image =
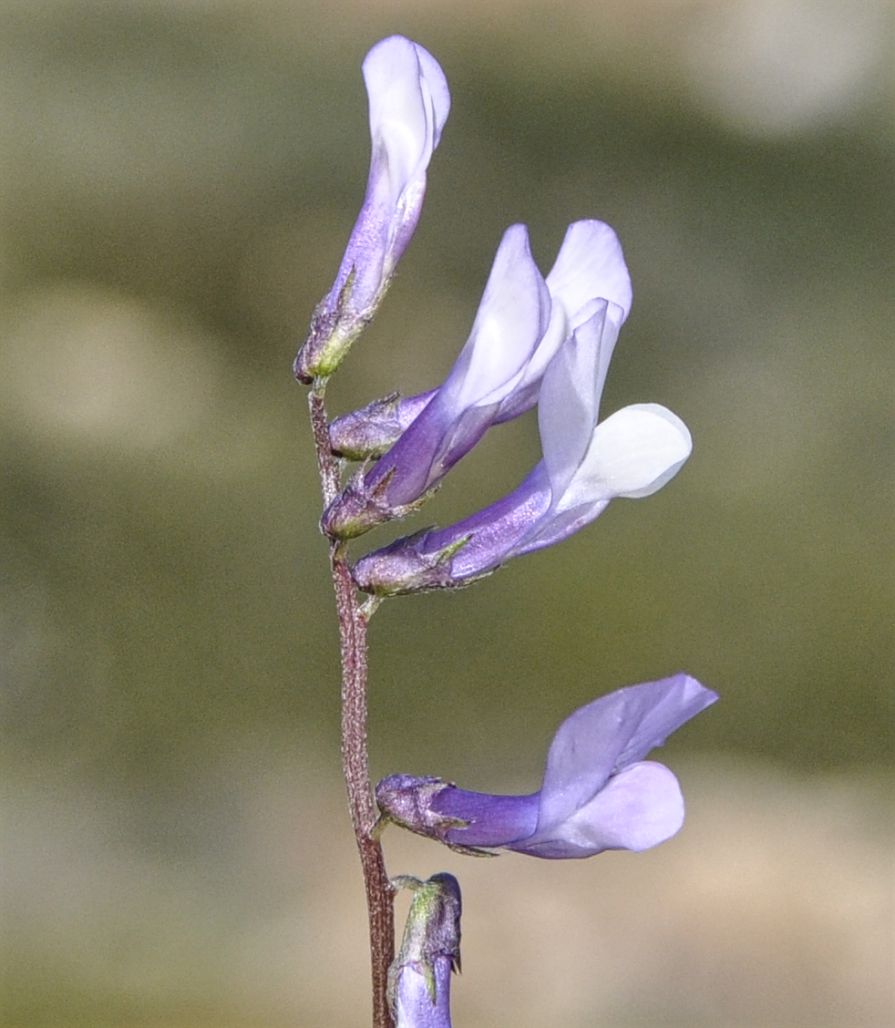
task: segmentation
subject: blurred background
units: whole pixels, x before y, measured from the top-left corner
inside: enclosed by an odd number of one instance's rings
[[[895,1021],[893,958],[892,336],[895,5],[885,0],[774,0],[316,4],[295,0],[5,0],[0,6],[0,419],[3,463],[0,646],[3,686],[3,1024],[10,1026],[338,1028],[367,1023],[367,962],[362,892],[339,779],[337,643],[304,399],[289,370],[314,305],[329,287],[363,194],[370,151],[360,61],[377,38],[400,31],[424,44],[444,65],[454,107],[431,167],[423,220],[380,315],[329,389],[333,412],[438,383],[466,337],[502,230],[524,220],[546,272],[570,220],[598,216],[618,229],[632,273],[636,299],[613,362],[603,409],[659,401],[683,416],[695,438],[694,456],[673,484],[646,502],[623,501],[563,546],[521,559],[466,592],[387,602],[371,626],[373,773],[435,773],[487,791],[535,789],[552,732],[568,712],[605,691],[686,669],[722,694],[722,702],[676,734],[662,755],[681,777],[690,813],[681,836],[654,851],[562,863],[464,858],[393,830],[385,839],[391,872],[454,871],[464,887],[464,973],[454,986],[456,1024],[628,1028],[880,1028]],[[532,416],[490,433],[411,527],[457,519],[511,489],[539,456]]]

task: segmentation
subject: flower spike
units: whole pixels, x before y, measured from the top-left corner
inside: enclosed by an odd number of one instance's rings
[[[457,849],[502,848],[546,859],[585,858],[614,848],[641,852],[673,837],[684,823],[684,804],[677,778],[665,765],[642,759],[684,723],[715,702],[719,697],[683,672],[666,679],[620,689],[577,710],[558,729],[549,750],[541,789],[519,797],[469,792],[441,779],[397,774],[378,782],[375,797],[384,818]]]
[[[306,384],[335,371],[359,334],[374,315],[390,283],[397,264],[414,233],[422,209],[429,161],[439,142],[451,106],[447,81],[437,61],[421,46],[399,35],[379,41],[368,53],[362,67],[368,96],[372,154],[366,194],[333,286],[314,311],[309,336],[295,360],[294,375]]]

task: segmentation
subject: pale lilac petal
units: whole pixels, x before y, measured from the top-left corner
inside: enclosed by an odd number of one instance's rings
[[[548,409],[539,405],[539,417],[548,430],[547,442],[542,436],[546,456],[550,443],[554,445],[551,455],[553,463],[551,508],[525,537],[514,541],[504,559],[526,554],[555,544],[572,535],[603,513],[611,500],[618,497],[637,498],[651,495],[672,479],[688,457],[692,447],[689,431],[679,418],[662,406],[653,404],[633,405],[614,414],[596,427],[585,457],[573,472],[572,465],[580,446],[580,437],[573,436],[571,429],[565,437],[551,422],[560,423],[566,415],[560,396]]]
[[[548,333],[535,354],[518,386],[502,403],[495,424],[517,417],[538,402],[544,374],[570,333],[590,320],[599,309],[615,331],[607,330],[600,353],[599,382],[603,383],[618,333],[631,307],[631,282],[618,240],[613,230],[602,222],[592,220],[573,223],[569,227],[553,268],[546,280],[554,305],[555,334]],[[557,307],[565,312],[565,323],[561,333]]]
[[[452,1024],[450,1008],[450,985],[453,968],[451,958],[447,956],[435,956],[425,967],[420,963],[408,962],[397,965],[393,973],[394,989],[394,1014],[395,1028],[451,1028]]]
[[[541,385],[538,416],[542,450],[554,497],[561,497],[578,470],[590,446],[597,420],[608,360],[603,355],[611,351],[617,336],[617,328],[607,320],[607,301],[595,301],[587,320],[577,328],[571,341],[561,348],[548,367]]]
[[[612,314],[618,329],[627,317],[632,304],[632,287],[619,240],[611,227],[597,220],[585,220],[570,224],[554,265],[547,277],[547,283],[553,296],[565,306],[574,329],[582,322],[581,312],[588,302],[595,298],[607,299],[619,309]]]
[[[684,673],[664,679],[621,689],[577,709],[558,729],[549,750],[541,791],[540,826],[557,824],[573,814],[603,787],[610,775],[644,756],[653,748],[662,744],[671,733],[717,699],[717,695]]]
[[[674,774],[664,765],[653,762],[634,763],[611,777],[603,788],[586,803],[559,823],[540,824],[533,836],[510,848],[535,856],[554,859],[583,858],[608,850],[619,849],[642,851],[669,839],[679,831],[684,821],[684,803],[679,784]]]
[[[717,701],[718,695],[700,684],[696,679],[683,672],[665,679],[630,688],[626,716],[626,733],[628,740],[616,759],[614,771],[641,760],[656,747],[663,745],[669,736],[681,726]]]

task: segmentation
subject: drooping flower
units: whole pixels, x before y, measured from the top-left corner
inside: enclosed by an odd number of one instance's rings
[[[355,455],[381,453],[384,445],[397,435],[397,440],[371,469],[358,474],[325,513],[321,524],[329,534],[347,539],[416,508],[492,425],[517,416],[535,404],[545,369],[587,310],[594,297],[609,293],[618,300],[605,302],[605,317],[618,331],[631,306],[630,282],[616,233],[599,221],[583,221],[571,225],[547,281],[542,277],[532,257],[526,227],[516,224],[504,234],[469,338],[443,384],[436,391],[403,401],[388,398],[338,421],[331,428],[331,441],[335,451]]]
[[[610,301],[610,314],[619,329],[630,311],[632,297],[631,282],[618,238],[611,227],[602,222],[591,219],[575,222],[569,226],[555,262],[545,281],[553,301],[561,304],[567,316],[569,331],[577,328],[589,302],[597,297]],[[331,444],[334,453],[355,460],[380,457],[396,443],[439,390],[435,389],[408,397],[395,394],[335,419],[329,427]],[[550,347],[541,345],[538,351],[538,360],[530,362],[524,381],[518,383],[496,412],[492,424],[498,424],[516,417],[536,404],[542,374],[552,354]],[[488,345],[496,347],[495,361],[500,357],[500,340],[488,339]]]
[[[519,796],[493,795],[466,791],[439,778],[393,774],[378,783],[375,796],[384,819],[458,849],[502,848],[547,859],[583,858],[614,849],[642,851],[673,837],[684,823],[684,802],[677,779],[665,765],[642,759],[684,723],[716,701],[718,696],[684,673],[666,679],[620,689],[577,710],[558,729],[549,750],[542,785],[536,793]]]
[[[460,933],[461,899],[459,884],[451,874],[439,873],[425,881],[403,876],[393,883],[410,888],[413,894],[399,953],[389,970],[389,999],[396,1028],[451,1028],[450,1001],[450,975],[460,968]]]
[[[353,569],[358,587],[379,596],[461,586],[490,572],[511,558],[560,542],[600,515],[615,497],[647,497],[668,482],[686,461],[692,446],[689,431],[677,415],[657,404],[631,404],[599,423],[599,402],[619,328],[610,303],[600,299],[585,306],[580,324],[550,362],[540,386],[538,413],[543,458],[517,489],[490,506],[445,529],[427,529],[364,556]]]
[[[421,46],[399,35],[379,41],[368,53],[362,67],[368,96],[372,154],[366,194],[333,285],[313,314],[309,336],[293,364],[296,377],[305,382],[331,374],[375,312],[390,283],[397,264],[416,228],[424,199],[428,164],[438,143],[451,106],[447,81],[437,61]]]

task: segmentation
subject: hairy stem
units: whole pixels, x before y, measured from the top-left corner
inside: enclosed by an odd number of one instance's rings
[[[367,615],[362,609],[345,554],[344,544],[330,540],[330,562],[339,626],[342,682],[341,693],[341,755],[351,817],[362,868],[368,912],[373,994],[373,1028],[393,1028],[386,995],[388,970],[394,956],[393,890],[386,872],[381,845],[372,835],[376,815],[370,779],[367,743]],[[338,460],[330,453],[323,383],[315,383],[309,397],[310,416],[324,505],[329,504],[340,489]]]

